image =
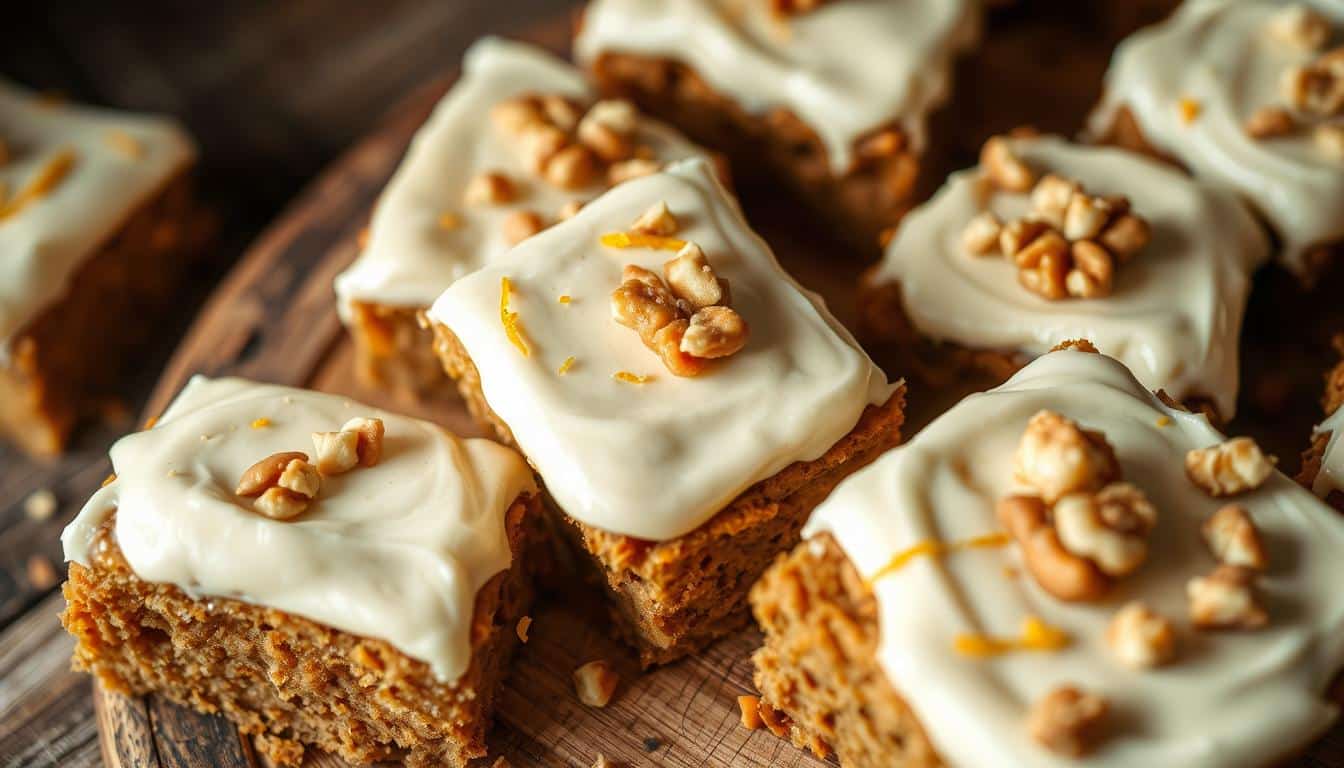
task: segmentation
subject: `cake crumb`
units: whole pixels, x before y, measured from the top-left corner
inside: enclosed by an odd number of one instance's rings
[[[575,669],[572,675],[576,693],[581,702],[588,706],[600,708],[608,704],[615,692],[620,677],[606,660],[594,660]]]
[[[522,616],[519,620],[516,626],[516,633],[520,641],[525,644],[528,642],[528,633],[533,620],[530,616]]]
[[[40,489],[30,494],[25,500],[23,506],[26,516],[30,519],[36,521],[44,521],[52,517],[57,507],[57,499],[53,492],[47,489]]]
[[[55,585],[58,579],[55,569],[47,559],[40,555],[32,555],[27,562],[26,569],[27,580],[30,586],[39,591],[44,591]]]

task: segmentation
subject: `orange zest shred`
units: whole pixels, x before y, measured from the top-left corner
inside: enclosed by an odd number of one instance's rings
[[[530,349],[523,336],[518,314],[509,309],[512,290],[512,284],[508,277],[504,275],[501,279],[500,315],[502,324],[508,339],[519,351],[525,357],[530,356]]]
[[[1007,546],[1012,541],[1006,533],[992,533],[959,541],[945,542],[933,539],[922,541],[896,554],[881,568],[867,579],[870,584],[903,568],[914,560],[922,556],[942,557],[962,550],[995,548]]]
[[[1161,415],[1156,421],[1157,427],[1166,427],[1171,425],[1174,421],[1170,417],[1166,415]]]
[[[572,356],[568,356],[558,368],[558,374],[563,375],[567,373],[572,368],[575,363],[575,358]]]
[[[251,422],[251,429],[262,429],[270,426],[272,423],[270,419],[266,417],[260,417]]]
[[[152,416],[147,418],[142,428],[144,430],[148,430],[154,428],[157,424],[159,420],[159,416]]]
[[[457,229],[461,222],[457,214],[451,211],[445,211],[438,216],[437,223],[440,229],[444,231],[451,231]]]
[[[629,248],[650,248],[660,250],[679,251],[686,245],[686,241],[669,237],[639,233],[621,232],[611,232],[601,236],[600,241],[602,245],[614,248],[624,249]]]
[[[955,638],[954,647],[957,652],[963,655],[975,658],[987,658],[1020,651],[1037,652],[1053,652],[1061,650],[1069,646],[1071,642],[1069,635],[1061,629],[1048,624],[1037,616],[1029,616],[1024,619],[1020,636],[1015,638],[996,637],[978,634],[961,634]]]
[[[641,385],[653,380],[655,378],[650,375],[641,375],[622,370],[616,372],[611,376],[615,380],[627,383]]]
[[[1181,118],[1184,123],[1190,124],[1196,121],[1202,113],[1202,104],[1198,101],[1192,98],[1187,97],[1181,99],[1178,103]]]
[[[567,295],[560,295],[557,300],[559,304],[566,305],[571,304],[572,300],[571,296]]]
[[[46,195],[62,181],[75,164],[76,156],[72,150],[64,149],[56,155],[34,176],[32,180],[7,203],[0,208],[0,222],[16,214],[28,204]]]
[[[101,487],[106,487],[114,482],[117,478],[116,473],[111,473],[105,477],[100,486]]]

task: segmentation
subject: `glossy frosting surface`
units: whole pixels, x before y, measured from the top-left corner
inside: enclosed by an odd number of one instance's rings
[[[1208,395],[1226,417],[1234,412],[1238,381],[1238,340],[1251,273],[1268,258],[1268,240],[1250,214],[1231,193],[1196,183],[1172,168],[1121,150],[1075,145],[1054,137],[1012,141],[1017,154],[1041,175],[1050,172],[1079,181],[1090,194],[1128,196],[1135,211],[1152,225],[1153,240],[1128,263],[1118,267],[1114,292],[1106,298],[1047,300],[1019,285],[1016,266],[1000,255],[974,255],[961,244],[964,228],[980,211],[991,210],[1005,223],[1029,212],[1028,194],[986,193],[976,169],[954,174],[932,200],[908,214],[887,249],[876,280],[899,281],[906,311],[921,334],[971,348],[1010,350],[1038,356],[1067,339],[1088,338],[1102,351],[1123,360],[1149,389],[1163,388],[1173,396]]]
[[[693,530],[752,484],[797,461],[818,458],[853,427],[866,406],[884,402],[893,388],[816,295],[804,291],[781,269],[767,245],[747,226],[734,199],[717,183],[707,162],[681,162],[663,173],[628,182],[588,205],[575,217],[529,239],[479,272],[456,282],[434,305],[429,315],[455,332],[477,367],[486,401],[508,426],[563,511],[600,529],[652,540],[669,540]],[[651,205],[665,201],[682,226],[675,237],[699,243],[717,275],[730,281],[734,307],[751,326],[747,347],[694,378],[673,377],[634,332],[611,319],[610,295],[620,284],[623,265],[634,264],[657,271],[674,253],[643,248],[611,249],[598,243],[602,234],[624,230]],[[516,312],[530,353],[526,357],[507,338],[500,314],[502,278],[512,282],[509,310]],[[616,380],[612,375],[621,372],[653,378],[643,385]],[[574,364],[564,373],[558,371],[571,356]]]
[[[122,437],[110,450],[116,479],[96,493],[62,535],[67,560],[88,564],[96,528],[114,511],[116,539],[133,571],[144,581],[175,584],[193,597],[226,597],[290,612],[354,634],[384,639],[411,657],[426,661],[442,681],[456,681],[471,663],[469,633],[477,591],[512,562],[503,513],[520,494],[536,492],[530,469],[516,452],[487,440],[455,438],[438,426],[354,403],[337,396],[246,381],[195,377],[152,429]],[[382,418],[386,431],[384,453],[379,464],[327,478],[307,511],[291,521],[274,521],[252,511],[251,502],[233,493],[241,474],[256,461],[281,451],[302,451],[315,461],[311,432],[334,431],[356,415]],[[268,427],[253,427],[258,418],[270,419]]]
[[[1344,24],[1344,1],[1326,0],[1292,3],[1275,0],[1189,0],[1167,21],[1132,36],[1119,46],[1105,80],[1105,99],[1091,120],[1093,132],[1104,135],[1120,106],[1129,108],[1147,140],[1158,150],[1180,161],[1198,176],[1232,188],[1250,200],[1284,241],[1282,258],[1291,269],[1302,269],[1304,253],[1312,246],[1344,240],[1344,162],[1330,159],[1313,141],[1311,130],[1300,130],[1288,136],[1266,140],[1248,137],[1242,123],[1262,107],[1282,104],[1279,80],[1287,69],[1309,61],[1318,54],[1277,40],[1268,31],[1275,14],[1294,4],[1307,5],[1326,15],[1334,23],[1333,45],[1338,45]],[[1192,122],[1182,116],[1181,101],[1189,99],[1200,111]]]
[[[575,47],[577,59],[589,65],[604,52],[634,54],[674,59],[688,65],[713,88],[755,114],[781,107],[790,110],[817,133],[827,148],[833,173],[844,173],[850,166],[853,141],[869,131],[892,121],[904,128],[917,148],[924,144],[926,116],[950,97],[954,56],[976,42],[980,23],[979,4],[965,0],[847,0],[829,3],[814,11],[781,19],[771,13],[769,3],[752,0],[596,0],[588,5]]]
[[[194,159],[195,147],[178,125],[169,119],[69,104],[33,93],[0,77],[0,140],[9,159],[0,161],[0,209],[15,198],[63,152],[70,152],[74,162],[58,183],[11,215],[0,216],[0,362],[5,358],[10,338],[45,309],[64,295],[71,275],[119,229],[125,220]]]
[[[402,307],[428,307],[446,287],[510,249],[502,230],[502,221],[515,210],[533,210],[551,223],[567,201],[587,202],[605,190],[600,182],[584,189],[564,190],[546,183],[524,167],[510,141],[494,127],[488,113],[495,104],[526,93],[559,94],[586,101],[594,97],[579,71],[544,51],[525,44],[488,37],[474,44],[465,55],[462,75],[417,134],[404,160],[380,197],[370,224],[367,246],[356,262],[337,278],[335,285],[343,313],[351,300]],[[480,172],[503,172],[520,188],[517,200],[503,205],[467,206],[463,199],[468,182]],[[700,150],[666,126],[642,117],[636,141],[652,148],[658,160],[669,161],[700,154]],[[458,226],[446,230],[439,221],[446,212],[456,217]]]
[[[1185,583],[1216,565],[1200,539],[1199,524],[1227,501],[1209,498],[1185,477],[1184,453],[1223,440],[1204,417],[1165,407],[1117,361],[1100,355],[1066,351],[1043,355],[998,389],[969,397],[898,448],[847,480],[815,512],[804,536],[830,531],[862,574],[874,574],[896,554],[923,540],[961,541],[999,530],[994,511],[995,500],[1014,491],[1012,457],[1030,416],[1043,409],[1056,410],[1086,428],[1102,430],[1116,451],[1126,479],[1144,490],[1159,512],[1146,562],[1099,604],[1065,604],[1048,595],[1024,572],[1017,547],[960,551],[942,558],[920,558],[876,583],[881,629],[880,662],[947,762],[956,766],[1184,766],[1195,768],[1267,765],[1309,741],[1332,721],[1337,711],[1323,699],[1327,685],[1344,661],[1344,518],[1277,471],[1262,487],[1235,499],[1249,510],[1267,541],[1270,567],[1260,582],[1270,616],[1269,626],[1257,632],[1195,632],[1186,617]],[[1114,723],[1099,750],[1083,762],[1055,756],[1028,739],[1027,710],[1041,695],[1067,682],[1110,698]],[[1103,640],[1108,620],[1122,605],[1140,598],[1174,622],[1179,640],[1178,656],[1168,667],[1135,671],[1115,662]],[[960,632],[1014,637],[1028,614],[1070,633],[1072,645],[1056,653],[1020,652],[984,660],[959,655],[952,644]]]

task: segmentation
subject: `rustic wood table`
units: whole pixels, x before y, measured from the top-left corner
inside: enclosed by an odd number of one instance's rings
[[[158,411],[192,372],[233,373],[380,400],[349,380],[349,354],[334,313],[329,279],[355,254],[354,238],[414,129],[450,79],[464,48],[482,33],[518,34],[560,50],[566,45],[571,8],[562,0],[495,0],[491,3],[327,0],[238,0],[225,4],[142,3],[129,7],[79,2],[56,10],[25,8],[0,31],[0,73],[77,99],[180,114],[202,144],[201,190],[222,221],[216,246],[141,375],[125,393],[130,414]],[[0,766],[254,766],[260,763],[250,744],[221,720],[193,715],[162,700],[96,695],[88,678],[68,670],[71,643],[59,626],[60,530],[107,471],[106,447],[135,421],[84,431],[70,456],[53,465],[35,465],[0,445]],[[504,701],[493,746],[520,766],[589,766],[599,751],[628,765],[803,766],[821,763],[766,734],[737,728],[733,698],[750,687],[751,632],[729,639],[703,656],[629,682],[611,709],[584,710],[568,690],[567,672],[587,654],[618,654],[599,620],[567,604],[543,609]],[[1096,97],[1107,50],[1126,29],[1100,23],[1082,4],[1046,2],[1001,13],[987,45],[1032,52],[1021,76],[1001,81],[973,71],[962,86],[980,96],[958,117],[968,155],[983,136],[1024,122],[1071,133]],[[1316,411],[1328,329],[1344,329],[1344,316],[1308,333],[1279,323],[1272,276],[1253,300],[1243,352],[1250,380],[1235,429],[1257,435],[1293,469]],[[852,286],[863,264],[843,257],[827,234],[796,221],[793,209],[766,190],[745,189],[747,210],[802,282],[824,293],[845,322],[852,316]],[[1301,764],[1333,768],[1344,766],[1344,737],[1337,728]],[[916,425],[944,406],[953,393],[914,393]],[[26,511],[24,500],[40,489],[54,492],[60,504],[51,516]],[[474,429],[455,405],[421,411],[464,432]],[[1056,96],[1043,104],[1035,93],[1044,87]],[[319,755],[315,764],[342,765]]]

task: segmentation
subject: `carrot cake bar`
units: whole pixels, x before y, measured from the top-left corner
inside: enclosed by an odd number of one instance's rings
[[[1327,375],[1325,392],[1322,401],[1327,417],[1313,432],[1311,445],[1303,457],[1303,467],[1300,479],[1318,495],[1344,512],[1344,360]],[[1336,347],[1344,354],[1344,335],[1336,339]]]
[[[429,312],[445,366],[476,413],[517,444],[540,475],[580,553],[603,576],[621,628],[647,664],[667,662],[694,650],[748,621],[745,593],[772,558],[793,544],[809,512],[838,481],[899,440],[903,398],[820,301],[785,274],[705,161],[693,160],[625,184],[448,289]]]
[[[941,133],[927,130],[928,116],[950,99],[955,59],[977,41],[981,22],[980,4],[966,0],[835,0],[823,3],[768,0],[593,0],[587,7],[575,45],[576,58],[591,71],[604,93],[626,96],[686,131],[693,138],[727,153],[738,166],[767,171],[866,250],[873,250],[880,234],[895,223],[914,202],[921,166]]]
[[[1199,183],[1167,165],[1122,149],[1076,145],[1053,136],[995,137],[985,144],[979,167],[953,175],[931,201],[912,212],[900,226],[881,263],[866,275],[860,299],[865,330],[876,342],[892,346],[930,382],[945,383],[973,371],[996,385],[1029,359],[1066,340],[1084,337],[1127,364],[1145,385],[1185,401],[1208,405],[1225,419],[1233,415],[1238,387],[1238,339],[1252,272],[1268,258],[1268,241],[1254,218],[1232,193]]]
[[[0,78],[0,437],[8,437],[32,455],[58,455],[77,421],[96,412],[116,392],[124,374],[133,368],[151,323],[125,321],[171,303],[176,280],[197,227],[192,214],[188,172],[196,157],[193,143],[172,120],[67,104],[53,97],[34,94]]]
[[[703,153],[670,128],[642,116],[626,101],[597,101],[579,71],[539,49],[496,38],[485,38],[466,52],[462,75],[418,133],[408,153],[376,205],[364,249],[355,263],[335,280],[341,312],[356,344],[358,373],[368,383],[414,394],[430,394],[449,385],[431,351],[431,335],[417,323],[417,316],[454,281],[490,262],[519,240],[569,216],[583,204],[619,181],[656,170],[662,163]]]
[[[751,595],[766,641],[754,657],[764,723],[798,743],[836,754],[846,768],[904,768],[912,766],[1182,766],[1193,768],[1279,765],[1324,731],[1338,714],[1326,691],[1344,660],[1344,519],[1280,472],[1247,437],[1228,440],[1199,415],[1165,405],[1117,361],[1099,354],[1067,350],[1042,356],[996,390],[971,396],[901,446],[844,482],[815,512],[798,547],[772,567]]]
[[[1193,0],[1184,4],[1168,21],[1129,37],[1117,50],[1105,82],[1105,97],[1091,119],[1091,132],[1098,138],[1170,158],[1205,180],[1230,187],[1249,199],[1280,239],[1282,264],[1308,282],[1344,253],[1344,65],[1344,8],[1335,2],[1283,2],[1279,0]]]
[[[61,537],[70,566],[63,623],[76,639],[75,664],[111,690],[133,694],[158,693],[204,712],[225,714],[281,764],[299,764],[308,744],[359,764],[395,758],[411,766],[462,766],[483,754],[491,707],[531,596],[522,552],[525,529],[540,507],[531,472],[518,453],[491,441],[457,439],[436,425],[359,405],[341,397],[241,380],[193,378],[154,427],[119,440],[111,450],[114,472]]]

